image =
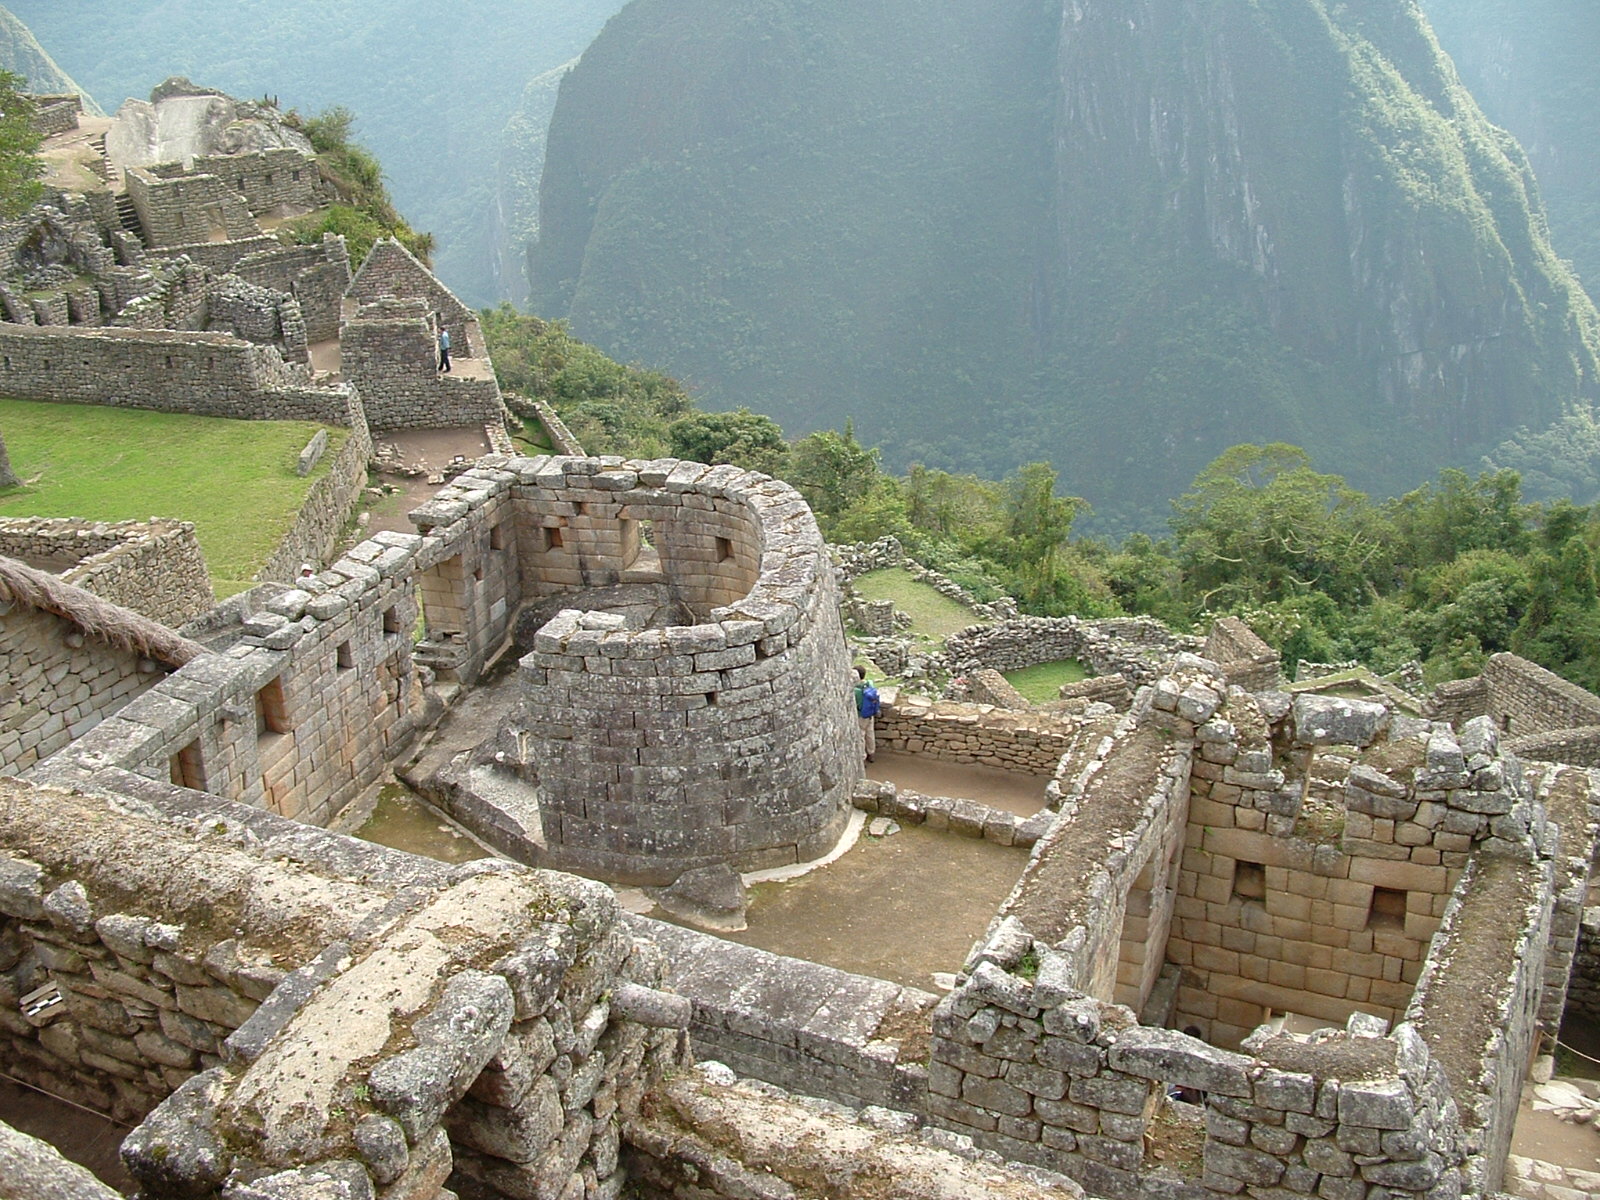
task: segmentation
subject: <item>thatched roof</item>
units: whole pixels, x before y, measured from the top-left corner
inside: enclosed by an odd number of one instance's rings
[[[0,556],[0,602],[19,603],[60,616],[80,628],[84,633],[109,644],[177,668],[211,651],[139,613],[109,602],[88,591],[11,558]]]

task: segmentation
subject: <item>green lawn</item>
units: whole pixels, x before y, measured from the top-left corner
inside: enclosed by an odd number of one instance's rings
[[[1058,699],[1058,687],[1080,681],[1088,677],[1088,672],[1077,660],[1070,659],[1041,664],[1004,673],[1006,679],[1031,703],[1044,703]]]
[[[908,570],[901,568],[885,568],[858,576],[852,584],[862,597],[871,600],[892,600],[896,609],[906,612],[912,619],[911,633],[917,635],[941,639],[978,621],[970,609],[942,595],[930,585],[916,581]]]
[[[219,597],[244,589],[285,534],[315,480],[324,474],[349,431],[330,427],[330,445],[317,469],[303,479],[294,474],[298,454],[321,426],[310,422],[254,422],[101,407],[0,399],[0,432],[21,487],[0,490],[0,516],[76,517],[108,521],[166,518],[193,521]]]

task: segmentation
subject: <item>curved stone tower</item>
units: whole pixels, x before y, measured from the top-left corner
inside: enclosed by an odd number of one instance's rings
[[[863,757],[850,700],[852,682],[830,561],[810,509],[790,485],[736,468],[663,460],[553,458],[512,461],[522,601],[631,584],[663,591],[693,623],[651,627],[621,613],[564,609],[539,629],[520,665],[521,702],[494,740],[498,792],[525,819],[528,788],[537,804],[537,861],[616,881],[665,885],[688,869],[721,863],[745,871],[804,861],[828,852],[843,832]],[[512,768],[521,798],[506,797],[504,768]]]

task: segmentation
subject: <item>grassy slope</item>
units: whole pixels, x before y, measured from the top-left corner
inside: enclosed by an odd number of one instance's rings
[[[941,639],[977,622],[971,610],[941,594],[928,584],[916,581],[908,571],[902,568],[886,568],[861,575],[854,580],[855,590],[867,600],[891,600],[897,609],[911,616],[913,623],[910,632],[914,635]]]
[[[250,422],[120,409],[0,400],[0,419],[13,469],[24,486],[0,491],[0,516],[77,517],[103,521],[146,520],[152,516],[193,521],[219,596],[243,589],[284,535],[313,483],[323,474],[349,431],[329,428],[330,448],[318,469],[305,479],[295,476],[297,455],[320,426],[305,422]]]
[[[1088,677],[1088,671],[1076,660],[1060,660],[1004,673],[1008,681],[1026,698],[1035,703],[1044,703],[1058,699],[1058,689],[1064,685],[1079,682]]]

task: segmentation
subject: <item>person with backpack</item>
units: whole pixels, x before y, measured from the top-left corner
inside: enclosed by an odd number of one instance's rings
[[[881,707],[877,690],[868,680],[865,668],[858,665],[855,669],[857,677],[854,689],[854,704],[863,740],[865,760],[869,763],[875,761],[875,720]]]

